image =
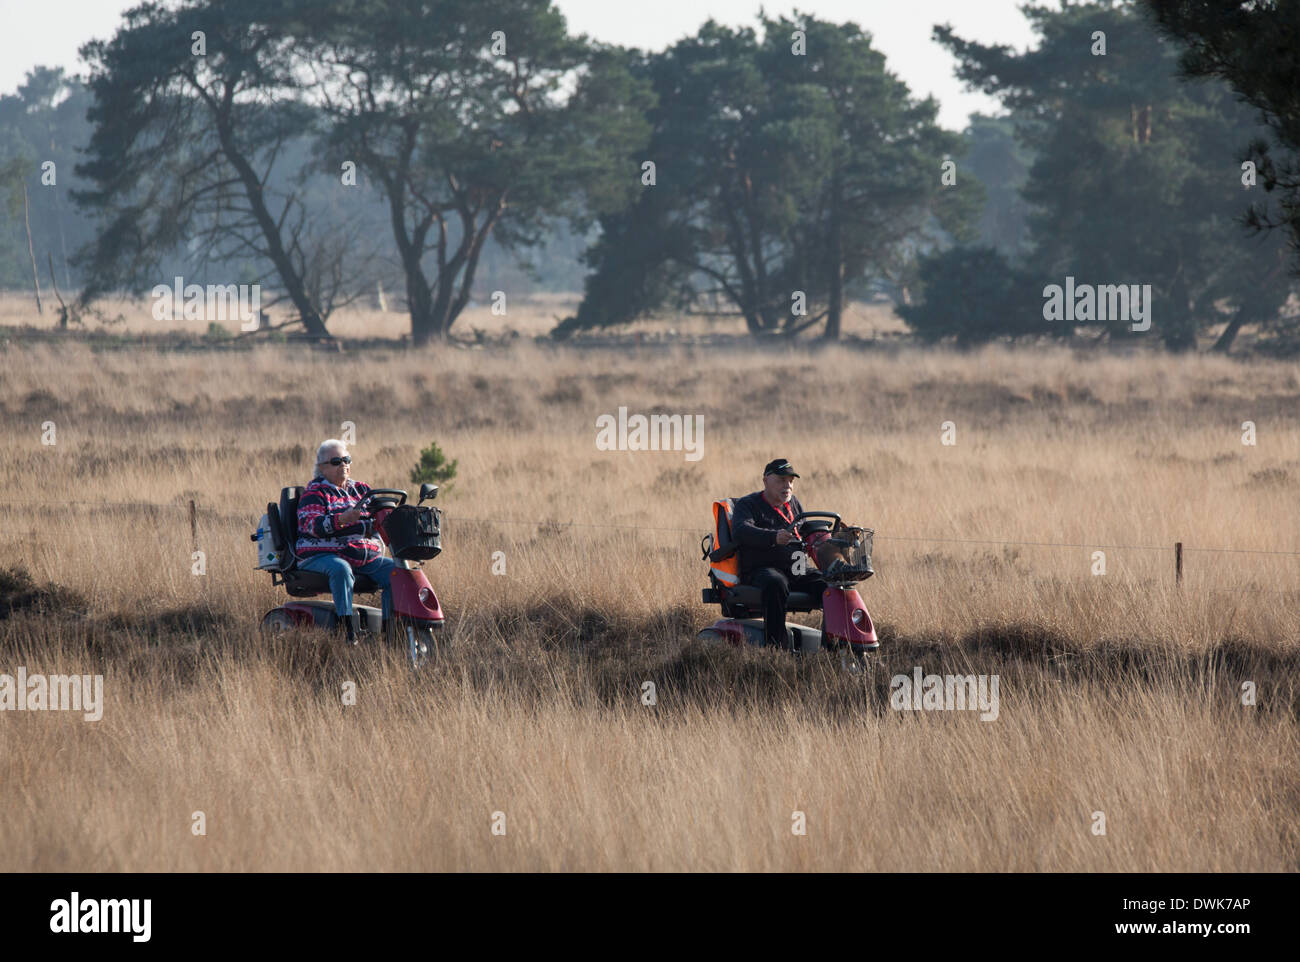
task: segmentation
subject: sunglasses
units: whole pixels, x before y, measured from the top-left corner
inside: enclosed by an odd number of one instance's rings
[[[344,456],[342,457],[335,457],[328,460],[320,462],[320,464],[328,464],[336,467],[345,464],[351,464],[352,460],[349,456]]]

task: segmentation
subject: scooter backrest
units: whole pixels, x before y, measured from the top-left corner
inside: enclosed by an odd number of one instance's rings
[[[301,485],[282,488],[279,508],[280,520],[290,553],[294,551],[298,537],[298,524],[297,513],[300,497],[305,489]]]
[[[266,510],[268,525],[270,532],[272,545],[277,554],[284,554],[287,548],[287,541],[285,537],[278,506],[274,503],[268,503]]]
[[[294,543],[289,541],[286,537],[279,508],[275,503],[268,503],[266,514],[272,542],[276,555],[279,560],[280,570],[284,571],[291,567],[294,562]]]
[[[740,582],[739,545],[733,538],[731,524],[734,503],[733,499],[720,499],[713,502],[714,527],[714,546],[709,556],[712,575],[722,584],[732,587]]]

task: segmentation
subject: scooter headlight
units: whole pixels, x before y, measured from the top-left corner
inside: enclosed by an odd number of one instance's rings
[[[857,627],[861,627],[866,619],[866,614],[864,610],[860,608],[853,610],[851,617],[852,623]]]
[[[419,591],[418,598],[421,604],[427,608],[433,608],[434,595],[430,587],[423,587]]]

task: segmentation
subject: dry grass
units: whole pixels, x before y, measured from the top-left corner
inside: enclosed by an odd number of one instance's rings
[[[0,348],[2,565],[22,564],[39,584],[63,583],[88,599],[83,619],[0,612],[0,671],[104,671],[106,715],[93,725],[61,714],[0,714],[0,867],[7,870],[388,869],[1295,870],[1300,864],[1297,556],[1188,551],[1185,585],[1174,587],[1172,544],[1300,552],[1294,506],[1300,479],[1299,383],[1293,365],[1206,358],[1075,356],[1067,352],[745,352],[510,349],[328,354],[299,346],[204,352],[102,351],[71,344]],[[460,464],[441,556],[426,567],[451,617],[452,654],[416,679],[383,652],[339,653],[312,635],[265,643],[252,627],[283,596],[252,568],[251,524],[283,484],[305,482],[315,444],[354,421],[359,479],[402,487],[421,447],[435,438]],[[716,614],[697,602],[705,578],[698,551],[711,497],[753,491],[763,462],[787,456],[801,469],[800,499],[877,528],[876,577],[863,591],[886,636],[878,664],[866,677],[842,672],[837,661],[700,649],[689,639]],[[999,674],[1001,716],[890,711],[889,677],[912,669]],[[618,410],[704,415],[704,455],[596,451],[595,418]],[[186,500],[197,499],[208,575],[192,577]],[[1068,543],[1077,549],[912,540],[926,538]],[[1106,549],[1106,575],[1094,577],[1092,551],[1103,545],[1155,546],[1158,550]],[[1242,680],[1257,682],[1259,705],[1244,709],[1236,696]],[[641,681],[659,686],[654,709],[639,703]],[[194,810],[208,815],[207,838],[189,834]],[[807,812],[808,836],[790,834],[792,811]],[[358,682],[358,705],[342,707],[340,685]],[[506,812],[507,836],[489,833],[491,812]],[[1091,835],[1091,812],[1106,812],[1108,835]],[[1241,445],[1244,420],[1257,423],[1258,446]],[[176,506],[157,510],[103,504],[140,500]],[[956,423],[957,445],[940,444],[942,422]],[[56,422],[57,445],[39,443],[44,421]],[[489,573],[496,550],[507,552],[507,575]]]

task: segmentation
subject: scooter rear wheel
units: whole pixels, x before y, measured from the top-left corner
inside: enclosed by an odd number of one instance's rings
[[[274,634],[285,632],[296,627],[296,623],[292,616],[285,610],[278,608],[267,613],[261,624],[262,630]]]

